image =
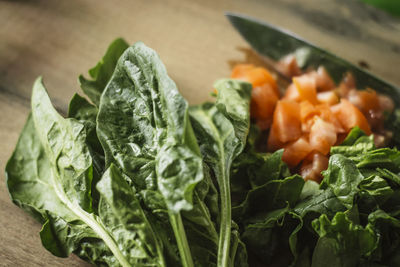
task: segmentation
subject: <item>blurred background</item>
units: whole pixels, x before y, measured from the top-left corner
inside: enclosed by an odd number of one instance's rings
[[[61,0],[57,1],[41,0],[0,0],[0,169],[4,170],[5,162],[11,154],[30,108],[31,85],[37,76],[42,75],[53,102],[60,111],[66,112],[67,102],[76,91],[80,92],[77,80],[78,74],[84,74],[100,60],[110,42],[119,36],[131,43],[142,41],[159,53],[170,75],[176,82],[183,95],[193,104],[200,103],[209,98],[212,85],[216,79],[228,76],[230,71],[229,62],[246,60],[244,50],[249,47],[235,31],[224,16],[226,10],[250,15],[291,31],[311,42],[369,70],[376,75],[400,87],[400,0],[254,0],[243,1],[213,0],[191,1],[180,0],[108,1],[83,0],[79,1]],[[1,266],[33,266],[85,266],[76,256],[63,260],[54,257],[41,246],[38,234],[39,225],[11,203],[2,181],[0,187],[0,261]]]

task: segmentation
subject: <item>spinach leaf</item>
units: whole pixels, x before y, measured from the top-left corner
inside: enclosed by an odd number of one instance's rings
[[[320,266],[329,262],[329,266],[357,266],[361,258],[370,255],[377,245],[377,235],[371,228],[367,227],[363,228],[363,227],[352,222],[344,212],[338,212],[331,221],[329,220],[325,214],[322,215],[312,223],[313,227],[319,236],[319,239],[314,250],[312,262],[312,266]]]
[[[43,224],[47,219],[46,211],[55,213],[64,218],[63,220],[72,221],[77,218],[72,214],[59,197],[53,186],[50,182],[53,175],[52,166],[37,134],[33,120],[32,115],[30,114],[19,138],[17,145],[13,154],[9,160],[6,167],[6,173],[8,190],[14,203],[29,213]],[[46,193],[42,195],[42,191]]]
[[[378,205],[381,205],[387,201],[393,193],[392,189],[386,181],[386,180],[378,176],[374,175],[371,176],[366,178],[360,182],[359,187],[362,190],[366,191],[370,195],[374,197]]]
[[[190,248],[195,252],[192,254],[203,255],[200,257],[194,257],[197,262],[196,266],[216,266],[216,261],[217,257],[216,252],[218,248],[218,234],[215,227],[218,225],[218,215],[219,211],[218,202],[218,193],[213,183],[208,165],[204,164],[204,179],[197,184],[193,196],[193,209],[189,211],[182,211],[183,222],[187,231],[188,240],[189,244],[193,244]]]
[[[8,189],[12,198],[15,203],[33,215],[44,224],[41,235],[43,245],[54,254],[60,256],[66,256],[73,251],[83,257],[90,257],[91,262],[100,263],[107,263],[111,266],[131,266],[133,262],[131,257],[136,258],[131,247],[118,246],[116,232],[110,232],[92,208],[92,199],[91,194],[93,169],[90,154],[85,142],[86,134],[84,125],[73,119],[64,119],[56,111],[52,105],[40,78],[34,84],[32,96],[32,116],[29,117],[21,135],[16,148],[6,167]]]
[[[400,153],[397,149],[383,148],[379,148],[353,158],[353,161],[357,163],[357,167],[362,168],[385,168],[391,171],[396,172],[400,172]]]
[[[230,253],[231,251],[230,260],[231,258],[230,266],[238,266],[245,267],[249,266],[248,261],[248,257],[246,245],[245,245],[240,238],[239,226],[233,221],[232,222],[232,229],[231,244]]]
[[[79,80],[81,87],[83,91],[90,99],[96,106],[99,106],[101,93],[102,93],[113,73],[118,60],[122,54],[129,46],[126,41],[121,38],[118,38],[111,43],[102,59],[96,66],[89,70],[89,75],[94,80],[88,80],[81,75],[79,76]]]
[[[362,136],[357,139],[356,139],[353,143],[351,139],[353,138],[352,133],[356,130],[352,130],[348,136],[343,143],[339,146],[335,146],[331,147],[331,155],[335,154],[339,154],[343,155],[347,157],[356,157],[363,154],[368,152],[374,150],[375,148],[373,137],[373,135],[367,136]],[[348,144],[350,145],[345,145]]]
[[[86,138],[86,142],[89,148],[91,154],[94,161],[94,168],[98,171],[101,176],[104,171],[104,152],[96,133],[96,119],[98,110],[95,106],[91,104],[84,98],[77,94],[75,94],[71,100],[69,104],[68,115],[69,118],[74,118],[78,120],[84,124],[87,134]]]
[[[358,185],[364,178],[353,161],[340,154],[335,154],[330,157],[329,162],[328,169],[322,173],[324,178],[321,187],[325,189],[328,187],[331,188],[334,193],[341,202],[349,209],[353,206],[354,196],[359,192]]]
[[[298,175],[294,175],[281,180],[273,180],[261,186],[255,188],[249,191],[245,200],[245,201],[238,206],[233,207],[232,211],[234,219],[240,222],[253,219],[253,216],[257,216],[261,214],[264,214],[269,211],[283,208],[288,205],[293,207],[298,200],[301,193],[304,182],[303,178]],[[263,202],[263,206],[259,204]]]
[[[78,120],[84,125],[86,133],[86,144],[88,147],[90,154],[92,158],[93,168],[93,178],[91,191],[93,200],[93,206],[97,208],[99,197],[98,192],[95,188],[96,184],[100,179],[104,172],[105,159],[104,158],[104,152],[96,133],[96,119],[98,110],[95,106],[91,104],[84,98],[77,94],[75,94],[71,100],[69,105],[68,114],[68,118],[74,118]]]
[[[180,212],[193,209],[193,192],[196,184],[203,179],[203,171],[201,155],[188,117],[188,104],[179,93],[174,82],[169,78],[164,66],[156,53],[145,45],[139,42],[126,50],[119,59],[115,70],[101,97],[97,122],[97,133],[105,152],[106,167],[113,163],[121,169],[129,178],[131,183],[144,195],[161,195],[166,205],[170,220],[177,242],[184,266],[193,266],[192,260]],[[144,198],[145,205],[150,209],[152,204]]]
[[[329,218],[333,218],[333,217],[337,212],[346,210],[346,208],[343,204],[337,197],[331,188],[328,188],[315,195],[309,197],[301,201],[293,208],[293,212],[299,215],[301,218],[305,218],[307,215],[312,213],[315,217],[312,218],[318,217],[322,214],[326,214]],[[313,214],[317,214],[316,216]]]
[[[136,196],[134,191],[128,184],[115,166],[111,165],[105,173],[102,178],[96,186],[101,195],[99,207],[99,216],[108,232],[112,233],[116,242],[124,248],[124,255],[131,264],[158,266],[165,266],[162,243],[157,237],[155,232],[148,220]]]
[[[47,94],[41,78],[38,78],[33,86],[32,99],[32,116],[37,134],[40,141],[51,165],[51,171],[57,180],[50,183],[61,188],[55,188],[60,191],[60,198],[66,198],[64,201],[67,205],[72,204],[88,212],[92,212],[91,186],[93,169],[91,157],[85,142],[86,136],[84,125],[73,119],[65,119],[55,111]]]
[[[231,219],[230,173],[233,160],[237,157],[244,148],[250,123],[249,112],[249,104],[251,88],[250,84],[231,80],[219,80],[214,86],[218,92],[216,104],[207,103],[190,109],[191,121],[192,121],[204,160],[208,164],[215,174],[219,189],[220,197],[220,228],[218,252],[218,266],[228,266],[230,259]]]
[[[345,139],[341,144],[341,146],[350,146],[355,144],[360,137],[366,136],[365,132],[362,130],[357,126],[356,126],[350,131]]]

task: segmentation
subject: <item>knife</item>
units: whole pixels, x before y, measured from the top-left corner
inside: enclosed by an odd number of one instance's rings
[[[230,12],[225,14],[233,26],[257,53],[271,61],[278,61],[288,54],[294,54],[298,64],[302,70],[311,69],[315,69],[319,66],[323,65],[337,84],[347,72],[351,72],[355,79],[358,88],[365,88],[369,87],[388,95],[392,97],[396,104],[400,106],[400,88],[393,85],[385,81],[341,58],[316,46],[296,35],[295,34],[249,16]]]

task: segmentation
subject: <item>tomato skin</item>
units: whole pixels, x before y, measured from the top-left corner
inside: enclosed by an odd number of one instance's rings
[[[288,166],[292,168],[296,166],[312,151],[312,147],[309,143],[306,135],[303,135],[303,136],[294,141],[289,143],[284,146],[284,151],[282,156],[282,160],[286,163],[288,164]]]
[[[303,123],[309,119],[313,116],[318,115],[319,113],[315,106],[310,103],[308,100],[300,102],[300,110],[301,122]]]
[[[260,67],[256,67],[251,64],[241,64],[235,66],[231,74],[231,78],[243,80],[251,83],[253,87],[251,98],[251,117],[255,119],[257,124],[262,130],[266,130],[270,127],[275,106],[279,98],[279,92],[277,84],[274,77],[265,69]]]
[[[286,56],[279,61],[276,66],[278,70],[282,73],[287,77],[292,77],[297,76],[301,74],[301,70],[298,65],[297,62],[296,57],[292,54],[290,54]]]
[[[301,101],[299,93],[295,84],[293,83],[291,84],[290,84],[286,90],[284,95],[282,99],[285,100],[290,100],[294,101],[299,102]]]
[[[329,91],[334,89],[335,85],[335,84],[329,74],[323,66],[319,66],[316,73],[316,81],[317,91]]]
[[[335,127],[335,133],[341,133],[346,131],[343,128],[340,123],[330,109],[329,105],[325,104],[312,105],[309,101],[304,101],[300,103],[301,112],[302,132],[310,132],[312,126],[315,122],[317,116],[325,121],[334,125]]]
[[[248,82],[252,84],[253,86],[254,87],[261,86],[265,84],[269,84],[274,90],[277,96],[279,97],[279,92],[277,84],[275,79],[269,71],[264,68],[260,67],[255,67],[254,65],[250,64],[242,64],[235,66],[236,67],[232,70],[231,77],[231,78],[243,80]]]
[[[278,97],[275,93],[274,89],[268,84],[263,84],[265,85],[255,87],[253,88],[251,98],[251,117],[255,118],[259,127],[263,130],[268,129],[272,122],[273,113],[277,102],[278,101]]]
[[[309,142],[311,146],[314,150],[326,155],[330,152],[330,148],[336,143],[337,139],[337,135],[335,126],[331,123],[325,121],[321,118],[317,117],[314,123],[311,128],[309,138]]]
[[[231,73],[231,78],[235,78],[244,77],[246,72],[254,68],[254,65],[252,64],[236,64]]]
[[[316,109],[314,105],[313,105],[308,101],[304,101],[300,102],[300,110],[301,124],[303,133],[309,133],[312,125],[314,122],[314,117],[318,115],[319,115],[319,111]]]
[[[271,127],[268,138],[267,143],[267,151],[272,152],[273,152],[279,149],[283,148],[284,145],[285,144],[278,139],[278,134],[276,130],[276,127]]]
[[[284,143],[298,139],[302,134],[301,127],[300,108],[300,104],[296,102],[288,100],[281,100],[277,102],[277,104],[273,116],[273,120],[272,127],[274,130],[279,141]]]
[[[329,162],[329,161],[328,157],[320,153],[316,152],[313,152],[305,158],[300,168],[300,173],[302,177],[306,180],[312,180],[316,182],[320,183],[322,179],[322,175],[321,173],[322,171],[327,169]]]
[[[331,123],[335,126],[335,131],[338,133],[344,133],[345,131],[345,129],[344,129],[339,121],[332,111],[329,105],[325,104],[320,104],[316,106],[316,108],[318,111],[320,117],[325,121]]]
[[[364,131],[367,135],[371,134],[371,129],[366,118],[359,109],[347,100],[342,98],[341,101],[338,105],[331,106],[331,110],[336,117],[339,121],[343,128],[348,132],[354,127],[357,126]]]
[[[339,98],[336,92],[332,90],[330,91],[321,92],[317,93],[317,99],[319,103],[324,103],[329,105],[333,105],[339,103]]]
[[[352,104],[356,106],[359,110],[365,114],[369,112],[371,110],[375,110],[373,111],[379,110],[380,106],[379,103],[379,99],[375,91],[373,90],[361,90],[353,89],[349,91],[347,98]]]
[[[304,101],[308,101],[313,104],[317,104],[318,103],[317,99],[316,82],[315,75],[311,73],[307,74],[293,78],[293,82],[295,85],[297,89],[299,94],[299,98]]]

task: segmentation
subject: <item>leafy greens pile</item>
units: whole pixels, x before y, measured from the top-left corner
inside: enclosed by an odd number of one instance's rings
[[[292,175],[282,159],[282,150],[269,154],[258,152],[257,147],[259,132],[250,122],[249,110],[251,87],[248,83],[227,79],[217,81],[214,86],[218,92],[215,103],[208,102],[198,106],[189,107],[168,75],[157,54],[141,42],[131,46],[121,39],[117,39],[110,46],[102,60],[89,71],[91,80],[79,76],[80,86],[91,102],[76,94],[70,102],[67,119],[59,115],[52,105],[40,77],[35,81],[32,94],[32,109],[13,154],[6,167],[7,185],[13,202],[41,222],[43,226],[40,235],[43,246],[56,256],[65,257],[72,253],[98,266],[271,266],[320,266],[327,263],[331,266],[400,266],[400,257],[396,253],[400,246],[400,152],[391,148],[375,149],[372,137],[367,136],[358,128],[354,128],[342,145],[332,148],[330,161],[321,185],[305,181],[297,174]]]

